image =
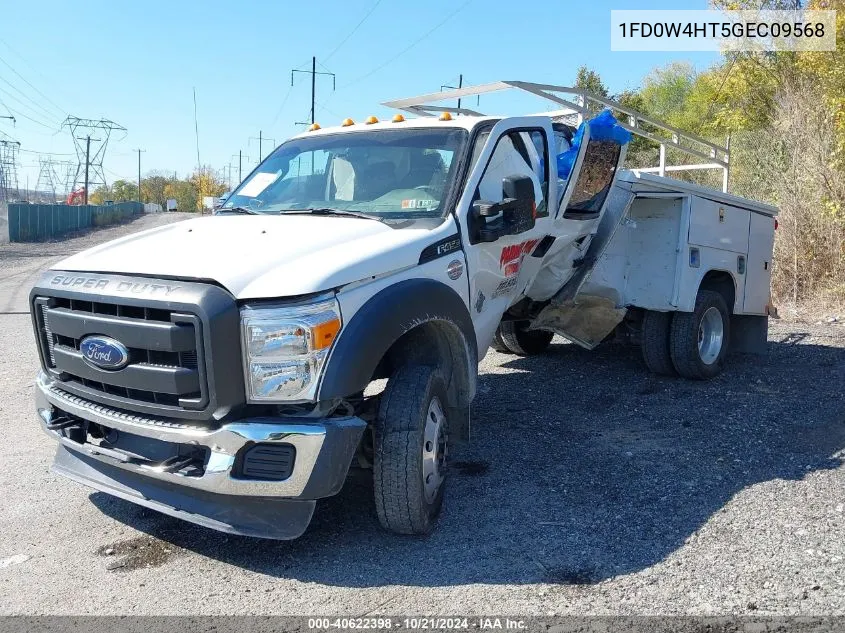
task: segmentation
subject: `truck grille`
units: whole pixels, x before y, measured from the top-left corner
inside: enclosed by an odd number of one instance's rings
[[[61,390],[88,402],[90,407],[105,406],[116,411],[153,418],[166,418],[178,423],[195,422],[204,426],[216,424],[244,404],[245,400],[239,333],[240,324],[239,309],[234,297],[223,288],[212,283],[99,273],[84,273],[52,270],[45,273],[30,293],[30,304],[43,370]],[[90,336],[108,337],[117,349],[119,362],[115,363],[106,358],[103,367],[84,359],[85,339]]]
[[[202,359],[201,323],[198,317],[193,314],[161,308],[84,300],[64,297],[36,297],[34,301],[38,328],[46,366],[69,388],[75,388],[95,398],[99,394],[110,396],[109,401],[129,405],[139,403],[152,404],[173,411],[202,409],[208,403],[207,386]],[[120,370],[103,369],[87,363],[80,349],[82,340],[91,335],[107,336],[121,342],[129,351],[129,363]]]

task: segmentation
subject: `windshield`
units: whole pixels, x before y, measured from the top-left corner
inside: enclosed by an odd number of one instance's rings
[[[439,217],[446,213],[445,205],[454,182],[454,175],[467,138],[466,130],[455,128],[376,130],[325,135],[295,139],[280,146],[236,189],[223,206],[222,210],[242,208],[269,214],[314,209],[365,213],[385,219]]]

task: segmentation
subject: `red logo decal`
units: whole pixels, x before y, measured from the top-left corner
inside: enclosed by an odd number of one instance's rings
[[[509,277],[518,274],[524,256],[530,254],[539,241],[538,239],[532,239],[518,244],[510,245],[503,247],[500,256],[500,267],[506,277]]]

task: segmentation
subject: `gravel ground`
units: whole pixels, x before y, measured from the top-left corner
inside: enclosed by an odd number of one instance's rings
[[[457,454],[438,531],[426,538],[402,538],[379,530],[366,476],[353,477],[340,495],[320,503],[309,531],[295,542],[273,542],[221,535],[98,493],[48,473],[55,445],[37,429],[32,408],[36,353],[27,315],[0,315],[0,424],[12,432],[0,450],[0,613],[23,614],[485,614],[534,614],[845,615],[845,399],[845,325],[773,321],[766,357],[736,356],[722,377],[707,383],[653,377],[644,370],[636,349],[610,344],[590,353],[557,340],[548,353],[528,360],[490,352],[481,365],[480,390],[473,412],[474,442]],[[73,242],[43,245],[45,253],[0,247],[0,264],[33,274]],[[80,238],[90,243],[140,225],[129,225]]]
[[[153,227],[180,221],[198,216],[188,213],[141,214],[131,221],[103,228],[78,233],[66,239],[52,242],[18,243],[0,242],[0,265],[2,269],[0,276],[0,313],[15,312],[25,312],[27,308],[28,293],[42,271],[54,263],[70,255],[101,243]],[[4,225],[0,221],[0,233]]]

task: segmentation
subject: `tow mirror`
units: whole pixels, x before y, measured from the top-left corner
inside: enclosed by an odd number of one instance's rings
[[[478,200],[473,203],[472,208],[473,215],[479,221],[478,242],[493,242],[503,236],[520,234],[533,228],[535,224],[535,196],[533,180],[527,176],[510,176],[502,179],[503,198],[502,202],[493,202]]]

